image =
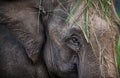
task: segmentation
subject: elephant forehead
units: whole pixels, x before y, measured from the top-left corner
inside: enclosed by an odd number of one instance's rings
[[[102,34],[108,31],[110,31],[110,26],[108,22],[104,19],[103,19],[97,15],[92,15],[90,19],[90,25],[89,23],[90,32],[93,33],[91,32],[96,32],[98,36],[99,35],[103,35]]]
[[[117,32],[116,27],[115,29],[115,24],[112,22],[108,22],[110,21],[105,19],[107,18],[103,18],[97,15],[98,14],[94,14],[90,16],[89,23],[90,41],[91,40],[93,48],[94,48],[96,55],[96,56],[104,58],[104,63],[105,65],[109,65],[110,66],[106,66],[108,75],[111,75],[112,78],[115,74],[116,69],[115,68],[113,64],[112,63],[116,64],[115,63],[115,58],[113,58],[117,56],[115,56],[116,48]],[[101,55],[102,53],[102,57]]]

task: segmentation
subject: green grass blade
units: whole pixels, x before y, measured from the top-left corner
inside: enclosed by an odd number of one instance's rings
[[[87,38],[89,38],[89,12],[87,8],[86,13],[86,27],[85,27]]]
[[[77,4],[76,5],[71,11],[66,20],[66,22],[69,22],[70,19],[77,10],[79,7],[81,0],[77,0]]]
[[[120,70],[120,35],[119,38],[117,48],[117,61],[118,67]]]

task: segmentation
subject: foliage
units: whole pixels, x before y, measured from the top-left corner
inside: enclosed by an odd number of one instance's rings
[[[84,35],[88,38],[86,39],[87,41],[88,42],[91,44],[92,45],[90,42],[91,41],[88,41],[89,39],[89,7],[92,7],[90,6],[95,7],[96,7],[96,2],[95,1],[97,0],[86,0],[87,2],[87,8],[86,6],[84,13],[85,11],[85,17],[86,15],[85,22],[85,30],[83,30],[83,34],[85,32],[85,34]],[[105,18],[109,23],[110,19],[110,16],[112,15],[109,14],[111,5],[111,0],[98,0],[98,1],[100,5],[98,6],[101,8],[99,8],[102,12],[104,14]],[[74,14],[77,10],[79,6],[81,1],[79,0],[77,0],[77,4],[76,5],[72,10],[70,13],[71,14],[67,14],[69,15],[67,19],[66,20],[68,23],[69,21],[69,19],[73,17]],[[117,63],[120,70],[120,37],[119,39],[117,49]],[[118,14],[119,18],[120,16],[120,0],[116,0],[116,5],[115,3],[116,10]]]
[[[120,70],[120,36],[119,39],[117,47],[117,59],[118,67]]]
[[[119,39],[117,47],[117,62],[119,70],[120,70],[120,37],[119,35]],[[120,17],[120,1],[118,0],[116,0],[115,5],[116,10],[119,17]]]
[[[90,43],[89,39],[90,41],[89,36],[89,8],[91,7],[95,7],[99,5],[96,5],[96,0],[86,0],[87,4],[87,5],[84,9],[85,15],[86,13],[85,24],[85,30],[83,30],[83,33],[86,33],[84,35],[88,43]],[[99,4],[100,9],[99,7],[100,11],[101,10],[105,17],[108,22],[109,20],[109,12],[111,4],[111,0],[99,0],[97,1]],[[66,18],[66,22],[70,22],[68,21],[72,18],[74,20],[73,16],[79,7],[80,3],[84,0],[77,0],[76,4],[77,3],[75,6],[68,15],[67,20]]]

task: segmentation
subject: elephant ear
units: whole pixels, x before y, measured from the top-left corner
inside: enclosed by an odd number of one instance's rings
[[[34,0],[32,1],[32,0],[27,2],[20,0],[21,1],[13,0],[5,0],[6,2],[1,1],[2,4],[4,4],[0,6],[0,19],[3,19],[1,20],[0,20],[0,24],[5,24],[5,27],[9,29],[9,30],[16,39],[23,45],[25,50],[26,50],[26,53],[28,56],[34,63],[38,61],[39,57],[41,54],[41,50],[43,45],[44,37],[44,30],[40,20],[38,20],[38,15],[39,17],[38,13],[35,12],[38,11],[34,8],[32,7],[36,7],[37,3],[35,6],[31,6],[33,5],[35,1]],[[31,1],[33,2],[33,4],[31,4]],[[11,2],[8,2],[9,1]],[[15,1],[17,2],[14,2]]]
[[[32,63],[35,63],[39,60],[41,55],[42,55],[42,52],[43,40],[44,42],[43,37],[44,39],[43,34],[40,34],[42,35],[37,37],[39,38],[34,38],[29,36],[29,37],[24,40],[26,42],[22,44],[24,45],[24,46],[27,54],[29,58],[34,62]]]
[[[38,23],[40,24],[36,26],[38,26],[36,31],[31,33],[28,31],[22,31],[22,33],[23,34],[19,34],[20,33],[21,33],[21,31],[19,32],[18,30],[17,33],[18,31],[19,36],[18,37],[22,43],[25,48],[26,52],[28,56],[33,62],[34,63],[35,63],[40,59],[41,59],[42,54],[42,50],[45,38],[44,40],[44,38],[45,32],[44,34],[43,24],[42,26],[41,22]]]
[[[12,34],[15,38],[16,36],[16,38],[23,46],[26,52],[26,53],[30,59],[31,59],[33,63],[36,63],[40,58],[41,55],[42,57],[42,49],[44,41],[44,37],[45,33],[44,35],[44,30],[42,25],[40,21],[39,24],[40,25],[36,25],[40,27],[37,27],[33,28],[35,27],[28,28],[30,27],[27,28],[25,28],[25,26],[27,27],[27,25],[23,25],[22,27],[21,22],[13,21],[9,21],[9,18],[8,20],[4,20],[1,22],[0,20],[0,24],[1,23],[5,24],[4,23],[7,25],[5,27],[9,29],[9,30]],[[7,18],[2,15],[3,17],[0,18],[2,19]],[[29,30],[34,29],[36,30],[34,32]],[[16,24],[17,22],[17,26]]]
[[[23,46],[26,52],[26,53],[30,59],[31,59],[33,63],[36,63],[40,58],[41,55],[42,57],[42,49],[44,41],[44,34],[42,26],[43,25],[39,25],[41,26],[39,30],[39,33],[35,32],[36,33],[30,33],[30,32],[26,30],[26,32],[23,28],[23,31],[22,28],[17,30],[18,29],[15,29],[14,25],[12,29],[12,26],[10,30],[12,33]],[[18,31],[13,31],[16,30]],[[19,31],[20,29],[21,31]]]

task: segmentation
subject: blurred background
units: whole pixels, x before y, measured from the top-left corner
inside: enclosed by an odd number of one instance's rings
[[[116,11],[117,11],[119,18],[120,16],[120,0],[115,0]]]
[[[119,73],[120,76],[120,36],[119,34],[119,39],[117,49],[117,61]],[[120,0],[115,0],[115,6],[117,13],[120,19]],[[119,26],[119,28],[120,28],[120,27]]]

